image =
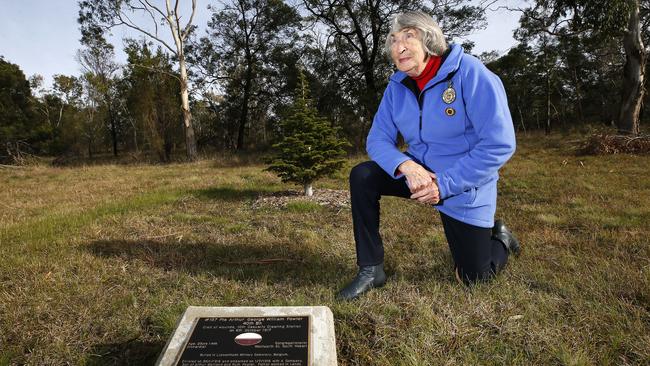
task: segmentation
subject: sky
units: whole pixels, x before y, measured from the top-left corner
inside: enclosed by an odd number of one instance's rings
[[[28,77],[38,73],[44,77],[45,86],[51,86],[52,76],[56,74],[73,75],[81,75],[81,69],[75,58],[76,53],[80,46],[80,34],[77,22],[78,10],[77,0],[0,0],[3,10],[0,14],[0,55],[6,60],[18,65]],[[473,52],[478,54],[482,52],[495,50],[503,54],[516,43],[512,36],[513,30],[517,27],[519,15],[505,10],[487,10],[488,27],[467,37],[476,44]],[[122,51],[122,39],[126,37],[139,38],[125,28],[114,30],[109,41],[115,45],[117,61],[123,63],[127,58]],[[203,10],[197,16],[194,23],[204,28],[209,18],[208,10]],[[498,5],[521,6],[523,0],[500,0],[491,9],[497,9]],[[204,9],[210,0],[199,0],[199,8]]]

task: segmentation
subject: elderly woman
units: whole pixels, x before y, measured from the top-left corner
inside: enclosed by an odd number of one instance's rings
[[[424,12],[408,12],[396,16],[386,42],[386,49],[398,70],[390,79],[367,138],[367,152],[372,160],[355,166],[350,175],[352,213],[359,271],[356,277],[337,294],[340,299],[351,300],[374,287],[382,287],[387,279],[383,269],[384,251],[379,231],[380,198],[385,195],[409,198],[438,209],[455,266],[456,277],[466,285],[490,279],[504,267],[510,253],[519,253],[520,244],[500,220],[494,221],[496,206],[498,171],[515,151],[515,135],[502,82],[476,58],[465,53],[460,45],[448,45],[438,25]],[[399,131],[409,146],[403,153],[396,145]]]

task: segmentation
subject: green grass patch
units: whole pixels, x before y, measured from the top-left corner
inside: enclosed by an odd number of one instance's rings
[[[299,201],[294,201],[287,203],[286,208],[288,211],[296,213],[301,213],[318,212],[322,210],[324,206],[322,206],[316,202],[309,201],[303,200],[297,200]]]
[[[87,225],[110,216],[123,215],[131,212],[159,206],[179,199],[182,193],[163,191],[149,193],[130,198],[124,201],[107,204],[90,210],[71,215],[54,214],[50,215],[45,215],[35,220],[4,228],[0,236],[0,247],[9,248],[10,243],[28,243],[32,244],[56,242],[58,238],[68,237]]]

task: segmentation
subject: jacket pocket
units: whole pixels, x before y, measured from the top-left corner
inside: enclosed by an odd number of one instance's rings
[[[476,200],[478,192],[478,188],[474,187],[472,187],[469,192],[468,197],[466,204],[470,206],[473,205]]]

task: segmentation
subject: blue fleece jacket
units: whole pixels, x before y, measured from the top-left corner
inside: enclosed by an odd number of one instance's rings
[[[498,171],[514,153],[516,144],[513,125],[504,88],[499,78],[485,67],[477,58],[464,53],[461,45],[451,45],[450,51],[435,77],[427,83],[418,96],[409,83],[409,77],[403,72],[396,72],[390,79],[375,117],[367,139],[367,151],[371,159],[378,163],[387,173],[397,179],[401,178],[397,171],[398,165],[410,159],[416,161],[437,175],[442,204],[435,207],[442,212],[462,222],[481,227],[493,227],[496,206]],[[442,95],[451,84],[456,93],[456,99],[450,104],[444,103]],[[396,145],[398,130],[408,145],[407,152],[401,152]]]

